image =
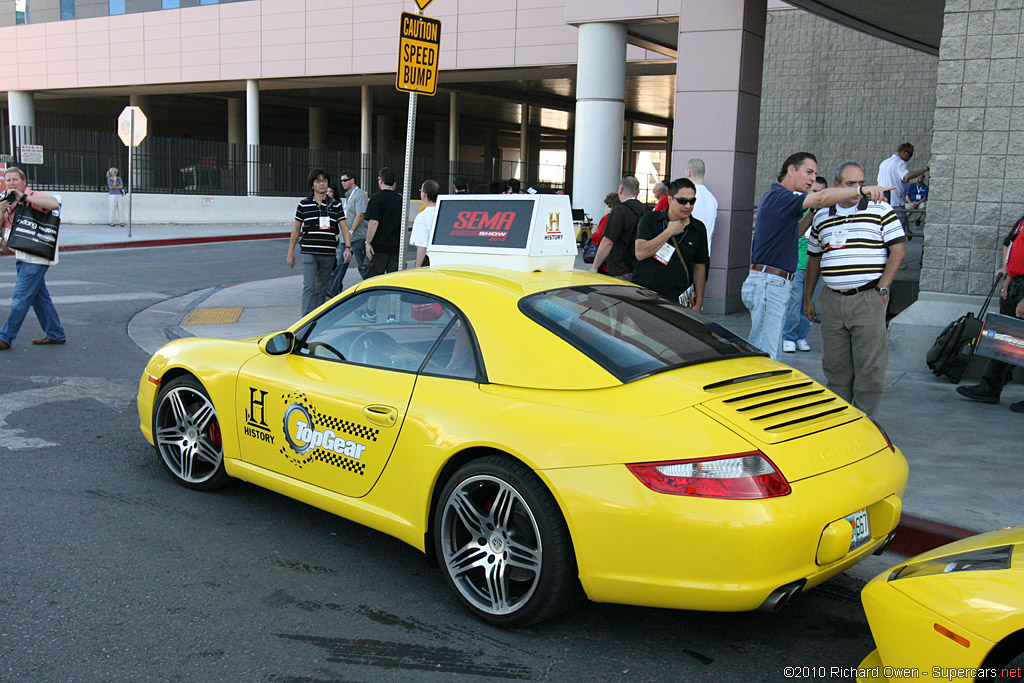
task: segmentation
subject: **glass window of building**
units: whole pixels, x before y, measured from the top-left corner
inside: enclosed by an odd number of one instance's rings
[[[60,0],[60,20],[70,20],[75,18],[75,5],[74,0]]]
[[[27,23],[27,0],[15,0],[16,24],[23,24]]]
[[[162,0],[162,9],[166,9],[179,8],[180,6],[180,0]]]
[[[109,0],[109,15],[116,15],[125,14],[125,0]]]
[[[208,5],[219,4],[219,0],[200,0],[200,4],[203,5]]]

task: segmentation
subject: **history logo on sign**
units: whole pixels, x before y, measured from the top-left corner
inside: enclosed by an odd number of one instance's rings
[[[401,22],[398,71],[396,81],[396,88],[401,91],[433,96],[437,90],[437,80],[440,45],[441,23],[438,19],[418,15],[404,11],[401,16]]]

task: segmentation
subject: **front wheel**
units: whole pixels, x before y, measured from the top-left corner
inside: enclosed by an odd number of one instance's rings
[[[221,429],[215,408],[202,384],[192,376],[181,376],[167,383],[159,393],[153,419],[153,431],[155,446],[164,467],[177,482],[186,487],[199,490],[213,490],[226,484],[229,478],[224,469]]]
[[[434,542],[444,579],[470,611],[487,622],[504,627],[523,626],[542,621],[566,611],[579,601],[581,593],[570,535],[556,502],[540,480],[528,467],[510,457],[495,455],[476,460],[460,468],[442,490],[434,516]]]

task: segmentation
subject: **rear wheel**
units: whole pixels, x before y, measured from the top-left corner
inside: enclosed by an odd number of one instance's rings
[[[581,596],[572,544],[566,524],[554,499],[536,475],[526,466],[510,457],[495,455],[476,460],[459,469],[442,490],[434,516],[435,546],[445,580],[464,604],[478,617],[498,626],[524,626],[550,618],[571,608]]]
[[[206,391],[198,380],[191,376],[181,376],[167,383],[159,393],[153,419],[153,431],[155,446],[164,467],[178,483],[186,487],[199,490],[211,490],[223,486],[229,479],[224,468],[221,429],[216,411]]]
[[[1022,673],[1024,670],[1024,652],[1021,652],[1005,665],[999,668],[1000,677],[995,680],[995,683],[1009,683],[1012,681],[1020,681]]]

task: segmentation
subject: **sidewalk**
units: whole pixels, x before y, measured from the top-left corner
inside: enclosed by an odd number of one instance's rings
[[[904,502],[904,517],[895,551],[910,555],[969,534],[1024,523],[1024,445],[1024,419],[1008,410],[1008,404],[1024,399],[1024,386],[1012,383],[1005,388],[1000,406],[973,403],[960,398],[947,380],[917,373],[889,372],[881,422],[910,462],[910,478]],[[183,336],[238,338],[280,331],[299,318],[302,278],[298,275],[203,290],[157,304],[136,315],[129,324],[129,334],[146,352],[152,352],[171,339]],[[808,337],[813,351],[785,354],[783,361],[823,383],[819,331],[815,325]],[[716,321],[743,336],[749,332],[749,317],[746,312],[716,317]],[[353,267],[346,275],[345,287],[355,284],[360,277]],[[206,314],[201,318],[193,315],[196,310]],[[194,226],[179,226],[185,230],[195,230]]]
[[[209,224],[205,225],[185,224],[132,224],[132,236],[128,238],[128,227],[100,225],[80,225],[64,223],[60,226],[59,242],[61,251],[66,252],[101,249],[159,246],[282,237],[288,237],[291,227],[290,221],[277,224]]]

